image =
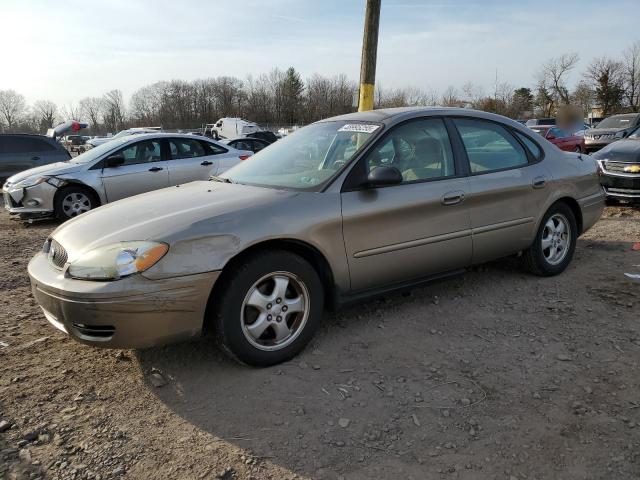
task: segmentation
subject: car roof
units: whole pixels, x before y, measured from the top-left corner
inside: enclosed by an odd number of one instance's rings
[[[398,107],[360,112],[356,112],[328,118],[320,121],[322,122],[331,121],[363,121],[384,123],[390,125],[395,124],[403,120],[426,115],[464,116],[473,118],[491,120],[515,126],[519,129],[525,128],[523,125],[510,118],[495,114],[472,109],[452,107]]]
[[[184,138],[193,140],[194,139],[200,139],[215,143],[215,141],[205,136],[189,134],[190,133],[181,133],[159,132],[149,132],[147,133],[142,133],[130,135],[126,135],[121,137],[122,140],[129,139],[141,140],[142,139],[165,138]]]

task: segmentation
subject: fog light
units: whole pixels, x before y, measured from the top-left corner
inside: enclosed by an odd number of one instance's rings
[[[31,207],[35,207],[39,205],[41,203],[34,199],[26,201],[26,204]]]

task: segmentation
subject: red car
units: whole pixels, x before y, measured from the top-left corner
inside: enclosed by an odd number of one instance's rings
[[[556,126],[538,125],[538,126],[529,127],[538,133],[562,150],[581,153],[585,152],[585,141],[583,136],[571,135],[565,130]]]

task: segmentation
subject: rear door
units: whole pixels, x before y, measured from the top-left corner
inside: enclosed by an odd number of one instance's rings
[[[470,222],[465,196],[468,189],[468,180],[454,156],[448,131],[444,121],[438,118],[421,118],[404,123],[391,129],[353,169],[350,175],[361,175],[364,179],[371,170],[381,166],[393,166],[401,172],[403,179],[401,184],[379,188],[358,187],[342,193],[343,232],[350,272],[352,290],[359,291],[410,281],[467,265],[471,261],[472,250]]]
[[[65,160],[70,157],[65,152],[59,151],[45,140],[26,135],[4,135],[0,137],[0,178],[7,178],[15,174],[28,169],[46,164]]]
[[[108,201],[112,202],[120,199],[169,186],[169,175],[168,162],[164,159],[160,139],[137,141],[112,154],[122,154],[125,160],[124,165],[113,167],[102,167],[102,179]]]
[[[219,148],[209,142],[205,142],[200,140],[187,138],[172,138],[168,140],[169,166],[169,181],[171,185],[176,185],[198,180],[208,180],[211,175],[215,175],[220,167],[219,155],[224,153],[225,149]]]
[[[469,183],[469,193],[466,200],[470,215],[473,235],[473,263],[482,262],[517,252],[530,246],[535,235],[535,221],[544,205],[549,194],[547,186],[551,175],[539,160],[542,152],[534,141],[521,133],[513,133],[502,125],[494,122],[468,118],[456,118],[454,121],[467,154],[470,172]]]

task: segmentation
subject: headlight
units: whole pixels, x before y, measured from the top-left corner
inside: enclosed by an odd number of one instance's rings
[[[74,278],[90,280],[114,280],[145,271],[154,265],[165,255],[169,248],[167,244],[148,241],[133,241],[131,242],[121,242],[96,248],[85,253],[78,259],[70,263],[67,271],[70,276]]]
[[[615,133],[614,138],[619,138],[617,139],[623,138],[625,137],[625,133],[624,131],[620,131],[620,132]]]
[[[14,185],[17,187],[22,188],[31,187],[42,183],[48,180],[48,177],[30,177],[28,178],[23,180]]]

